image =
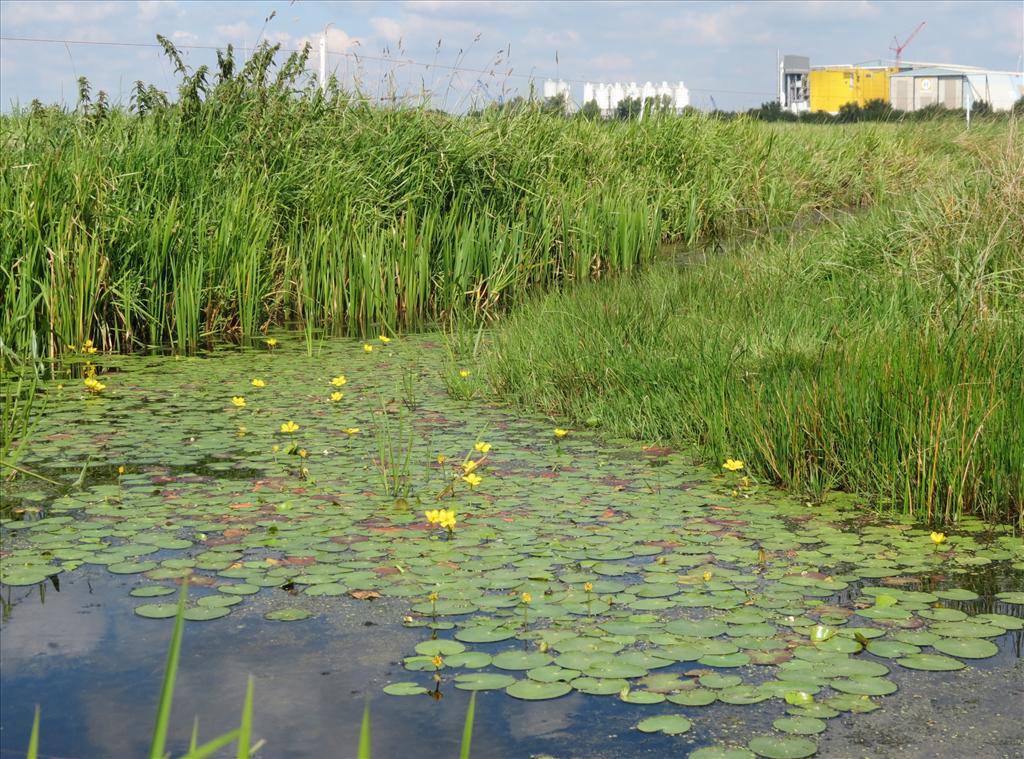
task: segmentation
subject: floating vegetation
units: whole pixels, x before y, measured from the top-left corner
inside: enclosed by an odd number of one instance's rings
[[[328,342],[315,360],[282,335],[276,351],[223,349],[197,358],[119,357],[103,361],[106,392],[39,390],[52,396],[24,463],[68,485],[91,459],[83,487],[52,494],[29,480],[17,482],[3,520],[3,584],[30,586],[92,564],[131,580],[136,616],[172,619],[178,607],[161,599],[186,577],[193,588],[182,619],[206,623],[255,608],[268,620],[301,623],[331,605],[365,604],[381,597],[406,606],[394,623],[423,631],[424,639],[403,655],[404,674],[382,688],[391,697],[439,695],[442,688],[502,691],[516,700],[543,701],[578,693],[652,708],[636,725],[640,731],[680,735],[701,724],[701,709],[717,703],[755,708],[770,701],[784,710],[772,734],[749,739],[749,751],[764,757],[809,757],[829,718],[877,709],[896,688],[894,668],[950,672],[997,653],[1006,634],[1022,629],[1020,581],[1024,544],[1007,529],[967,518],[937,542],[927,528],[870,520],[852,497],[836,495],[815,508],[762,488],[734,498],[741,461],[720,471],[695,471],[681,453],[601,442],[583,430],[552,440],[551,425],[490,409],[485,414],[445,395],[439,381],[424,388],[406,423],[414,434],[403,443],[401,496],[396,496],[381,473],[379,440],[344,432],[351,427],[369,428],[401,400],[390,395],[398,372],[432,357],[423,338],[395,338],[366,353],[359,344]],[[224,401],[250,386],[255,375],[265,384],[245,401],[247,435],[237,435],[237,409]],[[345,372],[345,408],[323,401],[323,388]],[[697,757],[749,755],[734,747],[696,752]],[[293,441],[307,456],[285,455]],[[469,473],[482,478],[471,488],[462,479]]]

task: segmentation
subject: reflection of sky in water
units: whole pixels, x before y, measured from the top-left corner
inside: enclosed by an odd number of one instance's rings
[[[262,756],[346,757],[354,754],[364,701],[370,698],[375,757],[456,756],[469,694],[448,686],[440,703],[426,697],[387,697],[379,689],[389,681],[414,680],[429,684],[430,674],[405,672],[399,660],[429,633],[390,624],[401,611],[402,601],[357,602],[335,599],[313,603],[330,612],[296,624],[265,622],[261,616],[270,602],[258,597],[251,606],[214,622],[186,624],[172,725],[173,749],[184,749],[194,716],[200,716],[201,737],[210,738],[237,725],[247,673],[256,676],[255,735],[268,741]],[[96,569],[86,569],[64,578],[59,594],[49,587],[42,605],[35,589],[13,588],[14,606],[0,636],[4,681],[0,707],[2,755],[23,756],[35,702],[42,706],[42,754],[63,757],[137,757],[147,750],[172,621],[139,619],[131,612],[130,581]],[[616,698],[574,694],[552,701],[522,702],[498,692],[481,692],[472,752],[475,757],[527,757],[545,753],[561,757],[679,756],[704,743],[731,738],[740,741],[765,729],[785,708],[779,701],[752,706],[719,705],[689,709],[669,704],[642,706],[622,703]],[[695,720],[692,732],[684,736],[645,735],[631,729],[641,718],[680,712]],[[909,692],[955,682],[955,675],[905,672],[895,667],[895,680]],[[1000,656],[974,664],[986,668],[1008,667],[1020,649],[1020,633],[1003,637]],[[681,664],[658,672],[684,671],[696,665]]]

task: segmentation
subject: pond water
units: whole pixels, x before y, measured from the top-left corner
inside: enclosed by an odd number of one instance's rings
[[[174,755],[185,751],[195,715],[206,738],[237,726],[247,675],[255,676],[255,736],[266,741],[262,756],[354,756],[364,704],[371,704],[374,756],[456,756],[470,691],[479,690],[473,756],[754,756],[785,756],[842,755],[849,747],[826,746],[837,725],[873,718],[907,695],[955,686],[968,672],[991,673],[996,684],[978,719],[999,700],[1001,678],[1019,668],[1024,612],[1024,545],[1007,530],[968,520],[943,537],[909,523],[874,520],[855,498],[839,495],[812,507],[733,472],[702,469],[684,452],[601,438],[598,430],[571,430],[558,439],[551,423],[481,402],[473,373],[463,377],[430,335],[379,342],[325,341],[308,356],[302,338],[285,333],[275,349],[223,347],[197,357],[92,357],[104,390],[90,393],[78,378],[47,386],[45,411],[21,465],[66,486],[23,478],[3,486],[0,755],[23,756],[36,703],[42,707],[41,756],[142,756],[148,747],[179,583],[189,577],[189,609],[171,729]],[[453,510],[453,531],[428,523],[424,510]]]

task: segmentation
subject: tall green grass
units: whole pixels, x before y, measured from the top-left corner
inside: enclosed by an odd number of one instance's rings
[[[687,116],[618,124],[563,119],[530,107],[474,117],[447,116],[425,108],[376,108],[337,88],[322,94],[304,78],[301,58],[293,56],[276,68],[269,49],[239,67],[227,54],[217,71],[190,72],[169,52],[182,77],[178,103],[170,105],[143,87],[131,111],[82,103],[73,113],[39,106],[0,116],[0,344],[20,355],[55,355],[90,338],[105,349],[126,351],[166,343],[185,353],[213,334],[252,337],[274,323],[304,322],[337,334],[412,329],[467,310],[488,318],[537,289],[631,270],[656,257],[662,240],[697,242],[788,225],[803,213],[869,204],[885,193],[909,188],[931,149],[924,130],[955,128],[890,125],[820,128]]]
[[[949,522],[967,514],[1021,523],[1024,514],[1024,139],[1016,125],[995,141],[960,142],[946,160],[936,161],[921,188],[819,228],[745,244],[724,255],[695,253],[681,266],[662,264],[637,277],[621,278],[538,299],[512,315],[499,330],[485,358],[488,379],[499,394],[522,405],[579,421],[597,417],[609,432],[694,444],[704,459],[716,465],[728,457],[742,458],[757,478],[818,496],[833,487],[861,494],[876,503],[931,522]]]

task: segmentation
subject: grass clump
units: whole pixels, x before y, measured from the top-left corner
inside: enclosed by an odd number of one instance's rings
[[[490,383],[499,394],[522,405],[579,421],[596,418],[612,433],[693,444],[705,460],[717,464],[731,456],[741,457],[757,477],[819,497],[833,488],[859,493],[915,518],[941,523],[971,513],[995,520],[1021,521],[1024,510],[1024,263],[1024,141],[1015,126],[997,142],[958,144],[959,157],[935,163],[932,180],[920,189],[822,227],[767,241],[748,242],[723,255],[692,254],[683,265],[660,264],[638,277],[621,278],[538,299],[509,318],[499,330],[484,361]]]
[[[655,257],[663,240],[699,241],[786,225],[809,208],[824,210],[868,204],[889,189],[911,186],[922,147],[919,132],[891,125],[826,129],[690,116],[611,124],[556,117],[530,107],[463,118],[422,108],[368,106],[360,96],[333,87],[323,94],[307,77],[301,54],[275,63],[276,48],[263,48],[242,65],[227,50],[214,70],[190,70],[165,41],[181,81],[177,101],[139,83],[130,109],[113,107],[83,84],[79,106],[72,112],[37,105],[0,116],[0,347],[21,356],[56,356],[91,339],[100,350],[127,351],[166,343],[185,353],[213,335],[253,338],[272,324],[297,323],[340,335],[411,329],[467,311],[486,319],[539,288],[631,270]]]

